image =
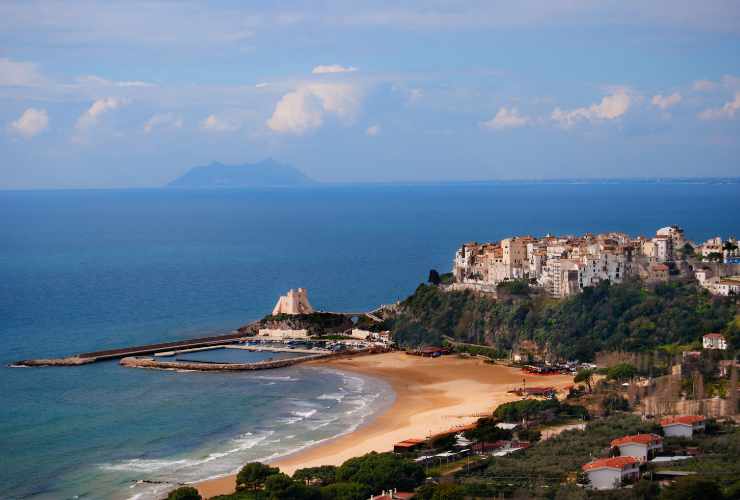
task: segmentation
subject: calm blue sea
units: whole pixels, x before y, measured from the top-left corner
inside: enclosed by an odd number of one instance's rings
[[[254,374],[177,373],[119,368],[115,361],[76,368],[10,369],[3,365],[21,358],[54,356],[127,345],[161,341],[228,330],[269,313],[278,295],[293,287],[307,287],[314,306],[331,310],[358,310],[404,298],[432,269],[449,270],[455,248],[464,241],[497,239],[515,234],[575,233],[617,230],[646,235],[667,224],[683,225],[689,238],[700,240],[717,235],[740,234],[740,185],[736,184],[544,184],[317,187],[312,189],[189,191],[153,190],[0,192],[0,382],[0,481],[3,496],[14,498],[147,498],[171,488],[171,484],[134,484],[138,480],[170,482],[196,480],[233,471],[248,460],[270,458],[347,431],[390,402],[393,396],[383,382],[327,369],[298,367]]]

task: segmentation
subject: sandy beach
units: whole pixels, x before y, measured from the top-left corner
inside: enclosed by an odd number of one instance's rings
[[[392,450],[394,443],[410,438],[421,438],[471,423],[485,413],[489,413],[499,404],[520,398],[506,391],[522,385],[523,378],[529,386],[554,386],[560,388],[572,384],[572,377],[564,375],[546,376],[528,375],[517,369],[486,363],[479,359],[461,358],[453,355],[439,358],[423,358],[398,352],[336,360],[321,363],[335,368],[380,378],[388,382],[396,393],[396,399],[389,409],[353,432],[289,456],[276,459],[272,464],[289,474],[300,468],[322,465],[339,465],[347,459],[373,451],[383,452]],[[235,480],[234,475],[202,482],[196,485],[205,498],[234,492]]]

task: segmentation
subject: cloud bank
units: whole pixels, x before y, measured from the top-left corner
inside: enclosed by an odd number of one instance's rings
[[[593,122],[617,119],[623,115],[629,110],[631,103],[631,97],[623,90],[620,90],[610,95],[603,97],[600,103],[591,105],[590,107],[583,107],[570,110],[561,110],[559,107],[554,110],[551,115],[552,120],[567,128],[572,126],[581,121],[589,121]]]
[[[41,109],[29,108],[16,120],[12,122],[9,127],[12,132],[27,139],[34,137],[48,128],[49,119],[46,109]]]

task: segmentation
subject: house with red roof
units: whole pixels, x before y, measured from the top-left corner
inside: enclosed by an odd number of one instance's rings
[[[718,333],[708,333],[703,336],[703,348],[711,350],[727,350],[727,343],[725,338],[722,334]]]
[[[655,434],[636,434],[614,439],[611,443],[611,447],[619,449],[619,453],[621,457],[631,456],[637,459],[641,462],[645,462],[658,451],[662,449],[662,437]]]
[[[595,460],[582,466],[582,470],[587,474],[590,484],[593,489],[602,490],[619,488],[624,483],[633,482],[638,480],[640,476],[640,460],[632,456],[618,456],[620,457],[607,458]]]
[[[691,438],[694,432],[703,431],[705,428],[705,417],[696,415],[684,415],[682,416],[672,416],[664,418],[660,421],[660,424],[666,437],[682,437]]]
[[[373,496],[372,494],[369,500],[409,500],[415,497],[415,493],[411,492],[400,492],[395,489],[391,489],[393,490],[383,491],[381,495]]]

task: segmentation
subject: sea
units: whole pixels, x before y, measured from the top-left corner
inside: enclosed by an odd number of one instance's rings
[[[89,498],[162,498],[173,485],[231,473],[248,461],[273,459],[353,430],[393,403],[394,393],[384,381],[323,367],[298,366],[254,373],[195,373],[122,368],[114,361],[78,367],[50,368],[7,368],[14,360],[54,356],[226,332],[269,313],[279,295],[291,288],[305,287],[315,308],[333,311],[358,311],[401,300],[427,278],[429,270],[449,271],[456,248],[463,242],[494,240],[513,235],[574,234],[613,231],[650,235],[659,227],[678,223],[694,241],[740,234],[740,187],[739,183],[626,182],[429,184],[425,185],[321,185],[297,189],[229,190],[85,190],[0,192],[0,486],[0,497],[44,499]]]

